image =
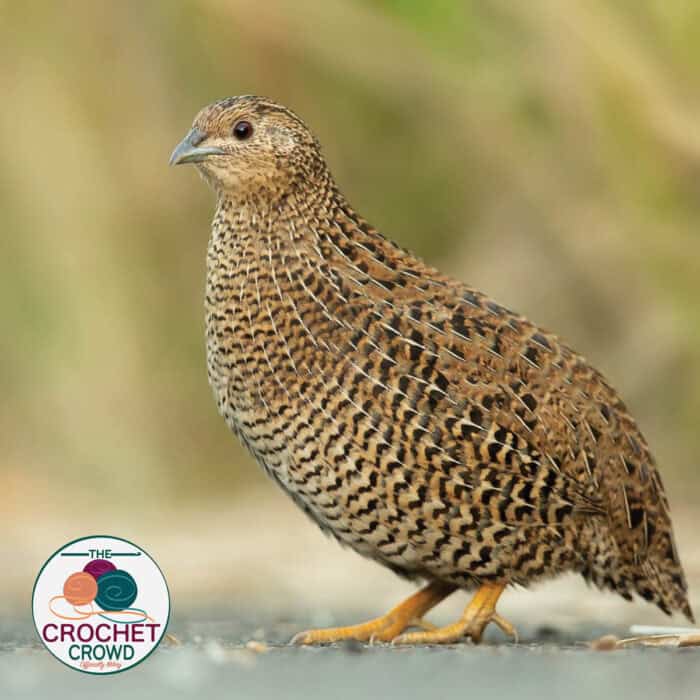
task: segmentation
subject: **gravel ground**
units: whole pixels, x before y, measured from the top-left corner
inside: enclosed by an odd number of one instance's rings
[[[0,628],[0,698],[98,698],[158,697],[237,698],[356,698],[365,697],[436,698],[458,696],[498,698],[502,697],[604,700],[616,698],[700,698],[700,649],[636,648],[608,652],[594,651],[578,640],[590,640],[610,631],[583,626],[575,629],[531,628],[520,626],[522,641],[518,646],[504,642],[495,629],[487,635],[485,644],[477,647],[468,643],[446,647],[398,648],[349,644],[317,648],[292,648],[285,643],[302,625],[296,621],[267,619],[263,625],[248,612],[240,615],[226,613],[226,621],[215,621],[213,614],[172,620],[169,631],[172,637],[141,665],[126,673],[100,678],[71,671],[52,658],[39,643],[29,621],[2,621]],[[626,629],[612,630],[625,637]]]

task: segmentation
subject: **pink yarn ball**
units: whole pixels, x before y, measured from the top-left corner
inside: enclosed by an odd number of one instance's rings
[[[84,566],[83,571],[92,575],[96,581],[107,572],[116,570],[116,566],[109,561],[102,559],[94,559]]]

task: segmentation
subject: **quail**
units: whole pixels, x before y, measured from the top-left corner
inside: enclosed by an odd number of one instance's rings
[[[200,110],[188,134],[172,153],[171,164],[193,163],[216,193],[216,208],[208,244],[205,304],[208,377],[221,415],[265,471],[321,529],[347,547],[425,586],[386,614],[358,625],[301,632],[293,641],[304,644],[354,639],[416,644],[451,643],[468,637],[477,643],[490,622],[514,637],[515,628],[495,611],[500,594],[509,584],[523,586],[573,570],[595,585],[631,600],[635,593],[667,613],[679,611],[692,620],[684,574],[675,545],[667,498],[649,446],[618,394],[598,371],[557,337],[475,289],[436,270],[379,233],[351,207],[334,180],[315,137],[294,111],[255,95],[220,100]],[[459,621],[438,629],[422,620],[428,611],[458,588],[475,592]]]

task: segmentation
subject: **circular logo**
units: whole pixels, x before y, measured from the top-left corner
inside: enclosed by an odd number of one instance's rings
[[[97,674],[109,674],[127,670],[144,660],[159,644],[167,627],[170,610],[169,594],[165,578],[156,563],[143,549],[125,539],[109,536],[91,536],[72,541],[59,549],[50,557],[39,572],[34,586],[32,604],[35,627],[42,642],[53,655],[67,665],[80,671]]]

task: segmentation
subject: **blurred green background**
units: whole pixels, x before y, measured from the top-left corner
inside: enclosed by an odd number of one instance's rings
[[[0,552],[16,562],[6,581],[16,599],[24,602],[42,560],[66,540],[110,527],[174,564],[183,546],[225,548],[237,567],[222,577],[171,576],[182,591],[227,594],[263,560],[270,577],[280,576],[274,553],[292,541],[309,564],[290,564],[299,591],[321,589],[314,561],[350,568],[366,565],[324,541],[264,479],[218,417],[206,381],[203,334],[204,257],[214,197],[191,169],[168,169],[167,158],[201,106],[223,96],[246,93],[268,95],[296,109],[318,135],[337,179],[355,207],[387,235],[565,338],[604,372],[627,400],[657,454],[678,520],[681,555],[697,554],[691,515],[699,497],[700,331],[700,3],[686,1],[416,0],[293,2],[230,0],[138,2],[0,2],[0,165],[2,353],[0,419]]]

